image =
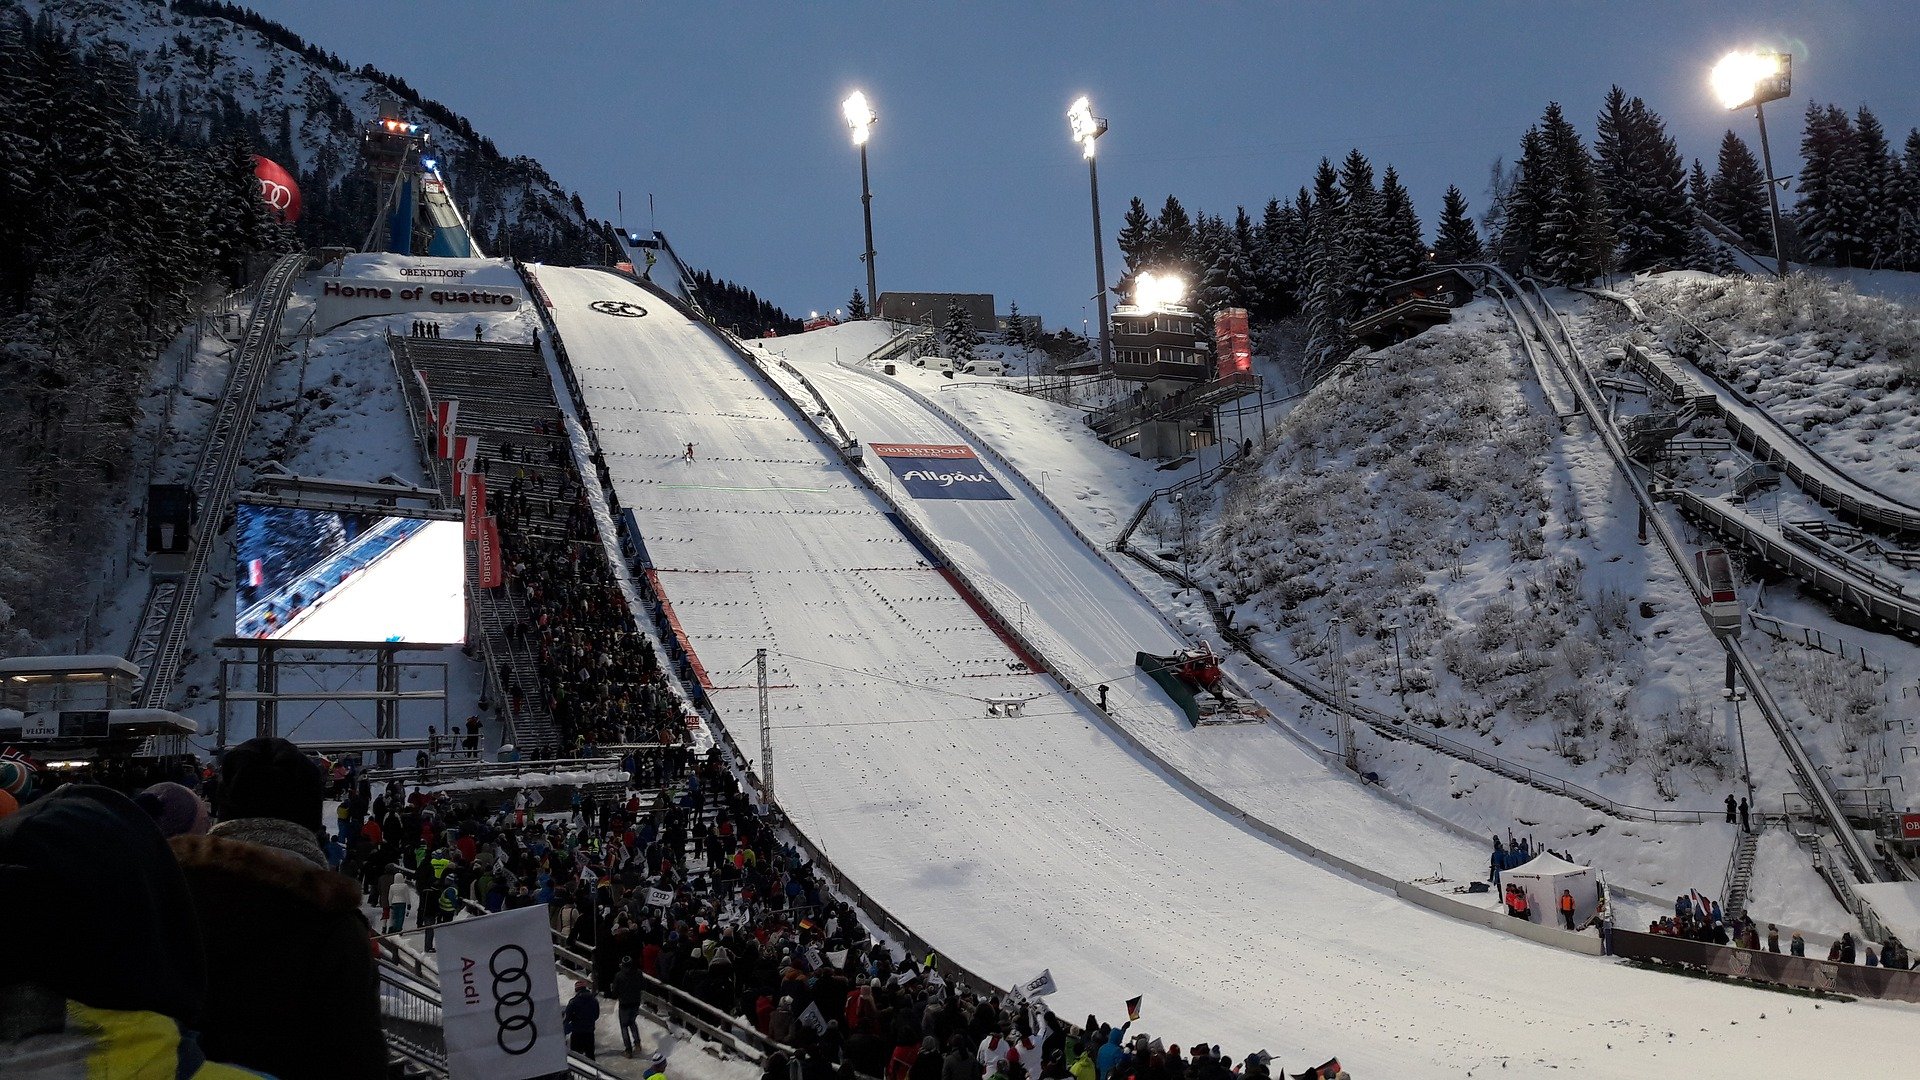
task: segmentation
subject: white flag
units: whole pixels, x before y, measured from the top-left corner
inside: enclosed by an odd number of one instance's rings
[[[1049,969],[1044,970],[1038,975],[1026,981],[1016,988],[1016,993],[1023,998],[1030,999],[1055,992],[1056,986]]]
[[[669,907],[673,903],[674,894],[671,890],[655,887],[650,887],[646,899],[646,905],[657,907]]]
[[[567,1059],[550,924],[543,906],[533,906],[446,924],[436,935],[448,1069],[451,1080],[521,1080],[566,1071]]]
[[[827,1023],[818,1007],[817,1003],[810,1002],[805,1010],[796,1018],[798,1022],[816,1033],[824,1033],[827,1029]]]

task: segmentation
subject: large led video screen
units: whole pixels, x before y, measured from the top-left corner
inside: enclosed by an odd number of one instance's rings
[[[236,512],[236,636],[285,641],[387,642],[462,644],[465,636],[463,525],[458,521],[429,520],[379,512],[349,512],[240,503]]]

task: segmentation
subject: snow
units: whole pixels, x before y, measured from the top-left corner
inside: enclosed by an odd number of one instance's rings
[[[1904,943],[1920,942],[1920,882],[1896,882],[1859,885],[1855,887],[1864,900],[1868,902],[1891,935]]]
[[[1783,939],[1799,928],[1810,942],[1824,944],[1848,931],[1860,936],[1859,926],[1833,895],[1828,885],[1809,864],[1807,853],[1785,828],[1767,828],[1757,837],[1754,870],[1747,901],[1746,912],[1762,929],[1763,939],[1767,924],[1779,925]]]
[[[756,722],[752,688],[736,669],[762,644],[774,652],[776,787],[786,811],[869,894],[958,963],[1006,983],[1049,965],[1062,986],[1053,1003],[1065,1015],[1115,1011],[1122,999],[1145,993],[1149,1028],[1168,1037],[1204,1032],[1236,1053],[1264,1045],[1294,1069],[1337,1053],[1355,1075],[1443,1075],[1502,1065],[1521,1077],[1568,1069],[1595,1076],[1748,1076],[1759,1061],[1780,1069],[1833,1067],[1835,1045],[1864,1063],[1900,1050],[1900,1008],[1873,1004],[1817,1011],[1743,988],[1683,981],[1522,942],[1403,902],[1266,841],[1235,818],[1199,804],[1041,678],[1008,671],[1009,654],[920,562],[832,450],[707,331],[656,305],[645,320],[612,320],[586,309],[593,299],[647,300],[642,290],[601,273],[541,270],[623,505],[634,511],[681,625],[715,684],[714,704],[745,746]],[[1411,832],[1399,842],[1430,843],[1395,807],[1358,800],[1346,827],[1356,833]],[[1017,718],[985,716],[984,696],[1046,694]],[[1097,658],[1102,634],[1059,633],[1061,651]],[[1038,531],[1026,559],[1066,558]],[[907,405],[876,398],[872,409],[918,424]],[[1342,805],[1337,783],[1299,798]],[[1028,500],[991,504],[1026,518]],[[687,441],[698,443],[695,461],[678,460]]]

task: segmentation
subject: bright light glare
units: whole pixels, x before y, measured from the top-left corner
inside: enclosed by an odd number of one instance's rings
[[[1169,274],[1161,275],[1144,271],[1136,277],[1134,284],[1134,303],[1137,307],[1150,310],[1179,304],[1185,298],[1185,283],[1177,276]]]
[[[868,141],[870,128],[878,119],[863,92],[856,91],[843,102],[843,114],[853,133],[853,141],[856,146],[863,145]]]
[[[1782,68],[1779,54],[1768,53],[1732,52],[1721,60],[1712,71],[1710,79],[1714,92],[1728,109],[1739,109],[1751,103],[1761,82],[1778,74]]]
[[[1092,159],[1095,155],[1095,140],[1105,131],[1105,125],[1092,115],[1089,96],[1082,95],[1070,106],[1067,116],[1074,141],[1082,145],[1084,158]]]

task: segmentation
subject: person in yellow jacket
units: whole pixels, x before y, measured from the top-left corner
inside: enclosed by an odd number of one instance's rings
[[[1095,1080],[1097,1070],[1094,1058],[1083,1044],[1067,1069],[1074,1080]]]
[[[0,1012],[8,1020],[0,1040],[0,1076],[22,1080],[261,1080],[266,1074],[207,1060],[191,1030],[205,1005],[206,979],[203,947],[188,887],[168,844],[148,814],[122,795],[104,787],[67,785],[0,822],[0,956]]]
[[[657,1052],[652,1055],[644,1080],[667,1080],[666,1071],[666,1054],[662,1052]]]

